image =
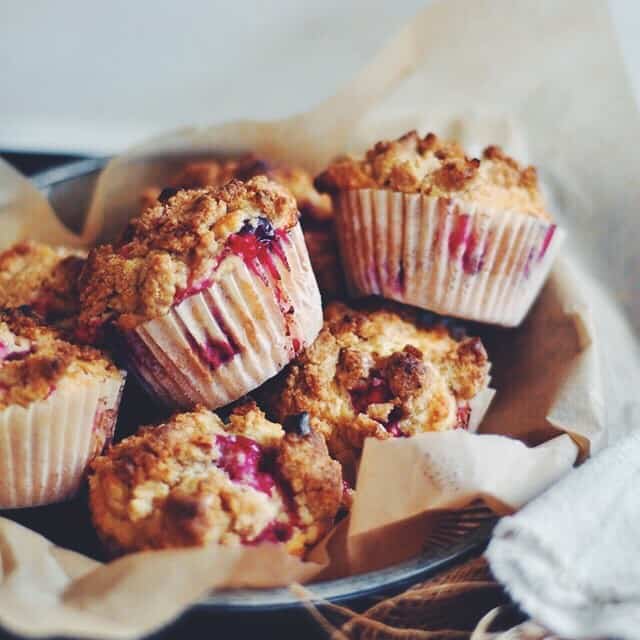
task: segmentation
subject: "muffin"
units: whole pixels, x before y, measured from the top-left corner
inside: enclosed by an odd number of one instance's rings
[[[56,248],[34,242],[21,242],[0,253],[0,309],[10,309],[28,306],[39,315],[50,322],[63,323],[76,316],[79,310],[78,277],[84,263],[84,254],[63,248]]]
[[[269,405],[274,416],[281,421],[292,415],[308,412],[312,426],[326,438],[330,453],[344,465],[346,478],[352,482],[356,462],[367,437],[384,439],[459,428],[475,430],[482,419],[493,394],[488,387],[490,364],[480,338],[461,337],[432,317],[422,319],[419,312],[385,306],[357,310],[335,302],[327,308],[324,326],[314,344],[292,364],[282,382],[271,394]]]
[[[413,131],[395,141],[377,143],[362,160],[339,159],[315,180],[318,190],[332,193],[342,258],[350,291],[355,296],[378,295],[446,315],[507,326],[520,324],[544,283],[565,236],[544,207],[534,167],[522,168],[497,147],[487,147],[480,160],[468,158],[457,144],[440,141],[433,133],[421,138]]]
[[[81,275],[78,335],[82,341],[112,344],[153,395],[169,407],[192,408],[199,403],[213,409],[236,400],[279,372],[296,354],[313,342],[322,325],[321,301],[298,220],[298,212],[293,197],[281,186],[260,175],[245,183],[235,180],[221,187],[176,191],[131,221],[119,242],[92,250]]]
[[[254,403],[247,403],[234,410],[225,425],[215,413],[201,407],[192,412],[177,414],[163,425],[143,428],[137,434],[125,439],[94,461],[89,481],[91,514],[98,534],[113,554],[149,549],[198,546],[214,543],[225,545],[253,545],[263,542],[283,542],[291,554],[302,555],[331,528],[341,505],[343,489],[340,465],[329,457],[324,439],[309,429],[308,422],[299,421],[288,434],[281,425],[268,421]]]
[[[207,160],[187,163],[171,180],[164,191],[158,187],[151,187],[145,190],[141,197],[141,205],[143,210],[155,204],[162,193],[170,193],[175,189],[188,189],[212,186],[221,186],[233,179],[247,180],[258,175],[266,175],[289,190],[296,200],[301,214],[301,223],[310,258],[321,292],[326,299],[343,298],[346,292],[343,274],[339,264],[337,242],[334,229],[332,205],[329,196],[319,193],[314,187],[311,175],[303,169],[274,164],[253,154],[249,154],[238,159],[225,161]]]
[[[0,508],[28,507],[60,501],[71,497],[81,484],[88,464],[104,447],[112,437],[124,380],[123,374],[99,351],[90,347],[74,345],[64,340],[57,330],[45,326],[35,317],[16,310],[0,312],[0,465],[3,471],[0,481]]]

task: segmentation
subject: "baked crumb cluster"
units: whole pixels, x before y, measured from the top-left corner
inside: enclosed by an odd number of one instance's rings
[[[80,336],[90,340],[97,327],[112,319],[123,329],[131,329],[146,320],[164,315],[183,292],[211,278],[221,261],[228,240],[235,234],[261,229],[264,233],[286,232],[297,223],[298,213],[295,201],[286,189],[262,175],[244,183],[234,179],[218,189],[211,187],[171,192],[130,222],[120,240],[112,245],[104,245],[91,251],[81,277],[81,291]]]
[[[423,139],[414,130],[393,141],[381,141],[366,153],[364,159],[342,158],[335,161],[315,181],[318,191],[331,193],[342,190],[378,188],[408,193],[420,193],[434,197],[454,197],[485,206],[491,210],[500,209],[513,209],[543,218],[548,218],[538,184],[536,169],[532,166],[522,167],[495,145],[485,148],[481,159],[467,157],[459,144],[442,140],[430,132]]]
[[[423,432],[467,427],[469,417],[468,402],[488,386],[490,365],[480,338],[454,339],[444,325],[421,325],[418,313],[384,307],[368,311],[352,309],[336,302],[326,309],[324,327],[316,341],[290,368],[281,387],[270,398],[271,409],[279,420],[300,412],[309,412],[313,426],[326,437],[331,454],[346,465],[352,465],[367,437],[382,439],[398,436],[408,436]]]
[[[77,384],[85,376],[104,378],[109,377],[120,377],[120,373],[112,363],[99,351],[90,347],[74,345],[63,339],[59,331],[44,325],[33,316],[17,310],[0,312],[0,410],[12,405],[26,406],[33,402],[47,398],[60,384],[71,385]]]
[[[252,402],[235,409],[226,425],[215,413],[202,408],[176,415],[160,426],[143,428],[135,435],[125,439],[93,462],[90,480],[90,505],[95,526],[108,547],[115,553],[137,550],[200,545],[217,542],[224,545],[255,544],[262,541],[285,542],[290,552],[301,554],[331,527],[341,504],[343,488],[340,465],[329,458],[322,436],[312,432],[285,433],[281,425],[269,421]]]
[[[56,248],[34,242],[21,242],[0,253],[0,308],[7,309],[29,306],[43,317],[56,320],[73,316],[78,312],[79,300],[77,283],[79,274],[84,263],[84,255],[62,248]]]
[[[238,159],[222,161],[208,160],[187,163],[170,181],[166,189],[151,187],[145,190],[141,198],[141,204],[143,209],[153,206],[162,193],[173,190],[201,188],[210,186],[219,187],[234,179],[246,181],[259,175],[264,175],[288,189],[296,200],[304,221],[326,222],[332,218],[332,208],[330,199],[327,195],[321,194],[315,189],[311,175],[301,168],[275,164],[254,154],[249,154]]]

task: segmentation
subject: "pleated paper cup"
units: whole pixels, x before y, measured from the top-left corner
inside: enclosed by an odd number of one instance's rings
[[[355,296],[377,295],[445,315],[505,326],[517,326],[522,322],[545,281],[566,234],[553,223],[518,211],[494,211],[450,198],[440,198],[382,190],[363,189],[341,192],[336,198],[337,229],[342,260],[351,294]]]
[[[320,295],[299,223],[282,240],[280,257],[274,255],[271,270],[256,263],[248,264],[238,256],[229,256],[221,263],[216,280],[207,288],[174,305],[166,315],[146,322],[124,335],[126,355],[130,366],[150,392],[164,404],[176,408],[189,408],[200,403],[212,409],[231,403],[275,375],[304,348],[313,342],[321,329],[323,320]]]
[[[100,378],[86,374],[62,379],[56,388],[46,399],[34,402],[25,407],[13,404],[0,411],[0,508],[5,509],[37,506],[66,500],[76,493],[84,479],[87,466],[112,438],[125,375]]]

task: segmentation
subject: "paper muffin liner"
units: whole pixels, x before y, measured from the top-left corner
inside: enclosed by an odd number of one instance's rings
[[[279,372],[300,351],[313,342],[321,329],[323,321],[320,293],[311,267],[301,228],[298,223],[291,231],[281,238],[279,255],[275,255],[268,269],[256,262],[248,264],[238,256],[228,256],[220,265],[217,278],[209,287],[190,296],[172,307],[166,315],[146,322],[123,335],[129,364],[150,392],[164,404],[171,407],[188,408],[200,403],[212,409],[228,404],[254,389]]]
[[[479,427],[487,412],[496,392],[494,389],[487,386],[472,398],[468,403],[470,411],[470,416],[467,430],[471,432],[477,432]]]
[[[350,292],[355,296],[377,295],[446,315],[506,326],[516,326],[520,324],[544,283],[566,234],[554,224],[531,215],[511,210],[493,211],[454,199],[433,197],[382,190],[364,189],[340,192],[336,199],[337,228],[341,255]]]
[[[88,464],[112,438],[125,376],[101,378],[86,375],[63,379],[47,399],[34,402],[25,407],[13,404],[0,411],[0,508],[5,509],[36,506],[62,501],[73,496],[81,485]]]

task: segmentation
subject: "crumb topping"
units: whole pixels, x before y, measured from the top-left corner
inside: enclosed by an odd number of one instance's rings
[[[367,152],[364,159],[342,158],[335,161],[315,181],[318,191],[330,193],[343,190],[378,188],[409,193],[420,193],[434,197],[455,197],[465,201],[473,202],[494,210],[514,209],[549,220],[538,185],[536,169],[532,166],[522,167],[496,146],[486,147],[481,159],[467,157],[461,147],[456,143],[444,141],[431,132],[422,138],[414,130],[394,141],[379,142]]]
[[[269,421],[253,402],[235,409],[226,425],[215,413],[203,408],[173,416],[165,425],[144,427],[135,435],[125,439],[93,462],[90,480],[90,504],[95,525],[108,547],[117,552],[219,543],[224,545],[255,544],[262,541],[285,542],[290,552],[301,554],[332,526],[342,498],[342,479],[339,465],[329,457],[323,438],[314,432],[304,436],[285,433],[281,425]]]
[[[460,410],[467,407],[467,403],[488,385],[490,362],[479,338],[455,339],[442,324],[423,326],[418,312],[379,307],[370,312],[357,311],[339,303],[333,303],[326,310],[324,327],[316,341],[290,368],[281,387],[270,400],[274,414],[282,421],[289,415],[305,411],[309,413],[312,423],[327,439],[330,453],[344,464],[352,462],[362,447],[366,437],[387,438],[467,426],[460,420]]]
[[[120,377],[120,373],[107,357],[97,350],[90,347],[74,345],[62,339],[60,332],[44,325],[34,317],[19,311],[10,311],[0,312],[0,409],[13,405],[26,406],[33,402],[47,398],[60,384],[76,384],[83,376]]]
[[[29,306],[42,316],[51,319],[66,318],[78,313],[78,278],[84,262],[84,256],[80,253],[62,248],[56,248],[34,242],[21,242],[0,253],[0,308],[7,309]]]
[[[171,193],[172,190],[201,188],[210,186],[219,187],[234,179],[246,181],[259,175],[264,175],[288,189],[296,199],[303,221],[320,223],[328,221],[332,218],[332,207],[330,198],[326,194],[321,194],[315,189],[311,175],[302,168],[275,164],[254,154],[248,154],[242,158],[224,161],[208,160],[187,163],[173,178],[164,190],[158,187],[151,187],[142,192],[141,203],[143,209],[153,206],[162,194]]]
[[[113,318],[122,329],[129,329],[146,320],[164,315],[181,294],[196,283],[212,278],[225,253],[228,240],[246,228],[252,229],[266,225],[277,233],[285,232],[297,224],[298,214],[294,199],[284,188],[261,175],[245,183],[234,180],[217,189],[212,187],[178,191],[161,200],[130,222],[119,242],[91,250],[80,279],[81,312],[79,319],[81,336],[91,335],[95,327]]]

